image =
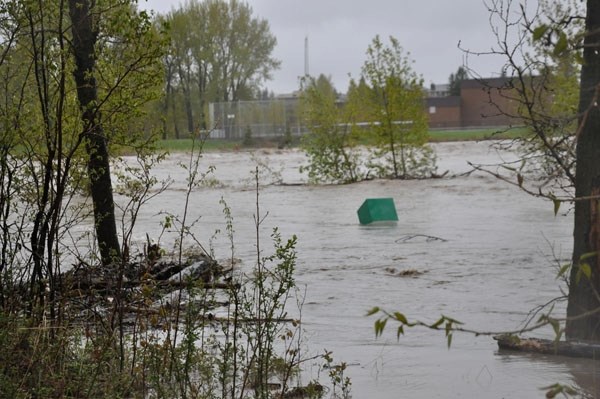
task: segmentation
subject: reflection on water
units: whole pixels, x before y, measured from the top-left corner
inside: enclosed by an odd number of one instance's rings
[[[337,360],[348,362],[354,398],[528,398],[545,396],[540,388],[557,382],[577,385],[594,394],[600,377],[593,361],[498,353],[494,341],[490,337],[455,336],[452,348],[448,351],[443,334],[420,330],[409,331],[398,342],[392,329],[378,339],[374,338],[373,319],[363,316],[374,305],[405,313],[409,319],[435,320],[441,314],[458,318],[471,328],[488,331],[509,330],[520,327],[532,308],[560,295],[559,283],[555,278],[558,264],[570,255],[572,226],[571,217],[554,216],[552,204],[533,198],[489,176],[479,174],[426,181],[373,181],[341,186],[299,186],[305,179],[297,170],[306,159],[297,151],[261,151],[252,155],[246,152],[205,155],[202,166],[215,165],[218,188],[203,187],[192,195],[191,218],[200,218],[196,234],[207,243],[216,230],[225,228],[219,199],[223,197],[232,209],[236,241],[236,255],[249,268],[253,262],[256,195],[248,182],[257,159],[270,166],[271,173],[263,179],[281,178],[286,185],[264,186],[259,193],[261,212],[268,214],[263,227],[264,249],[272,227],[278,226],[284,237],[296,234],[299,240],[298,283],[307,287],[303,316],[310,353],[332,350]],[[186,160],[184,155],[174,155],[156,171],[159,176],[175,178],[175,184],[144,210],[138,230],[139,241],[144,241],[146,232],[156,238],[159,233],[160,210],[182,215],[185,175],[176,163]],[[511,154],[499,154],[489,150],[487,143],[449,143],[436,145],[441,171],[450,170],[449,175],[458,175],[469,170],[467,161],[491,163],[501,156],[511,158]],[[356,211],[366,197],[393,197],[400,219],[398,223],[372,226],[359,226]],[[228,242],[224,236],[212,241],[217,256],[228,257]],[[421,273],[400,277],[399,272],[410,269]],[[410,236],[439,238],[435,240],[405,238]],[[541,331],[538,335],[551,336],[551,331]]]

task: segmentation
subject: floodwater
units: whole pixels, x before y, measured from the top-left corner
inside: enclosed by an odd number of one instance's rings
[[[346,361],[354,398],[545,398],[543,387],[557,383],[573,385],[592,395],[600,392],[600,364],[595,361],[498,351],[492,337],[456,333],[449,350],[443,333],[411,328],[398,341],[392,321],[381,338],[374,337],[374,318],[364,316],[374,306],[404,313],[409,320],[435,321],[441,314],[460,320],[468,328],[483,331],[501,331],[521,328],[531,310],[561,295],[561,281],[556,279],[558,265],[570,258],[573,215],[563,208],[556,217],[551,203],[531,197],[512,186],[482,173],[439,179],[407,181],[378,180],[340,186],[297,185],[307,180],[297,169],[307,159],[298,151],[260,150],[256,152],[208,153],[200,161],[202,171],[213,165],[216,169],[209,183],[192,192],[188,220],[200,219],[192,231],[207,247],[211,241],[218,259],[230,257],[229,242],[223,233],[211,240],[216,230],[225,231],[225,220],[219,199],[223,198],[232,211],[235,234],[235,257],[242,259],[242,267],[251,267],[256,258],[254,216],[257,212],[251,172],[258,163],[271,172],[262,175],[259,196],[260,214],[266,217],[261,227],[261,248],[269,250],[271,229],[277,225],[283,237],[298,235],[297,283],[305,292],[302,316],[307,355],[331,350],[336,361]],[[155,240],[160,234],[161,211],[183,216],[186,172],[177,164],[189,162],[185,154],[172,155],[154,171],[160,178],[172,177],[173,185],[142,210],[136,238],[143,243],[146,231]],[[514,156],[489,149],[489,143],[445,143],[435,145],[440,170],[456,176],[469,170],[468,161],[488,164]],[[400,220],[395,224],[360,226],[356,211],[365,198],[393,197]],[[403,278],[397,273],[411,268],[423,274]],[[537,331],[534,336],[553,337],[551,329]],[[565,303],[556,305],[556,316],[563,316]],[[284,185],[267,185],[281,179]],[[165,234],[163,244],[174,238]]]

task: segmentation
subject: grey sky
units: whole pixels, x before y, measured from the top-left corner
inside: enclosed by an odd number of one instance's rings
[[[358,77],[365,58],[366,48],[377,33],[385,40],[391,35],[398,39],[405,51],[409,52],[416,72],[423,76],[425,83],[447,83],[449,75],[465,62],[481,76],[499,75],[502,61],[499,57],[466,55],[456,47],[461,41],[461,47],[476,51],[488,51],[495,43],[489,24],[489,14],[482,0],[421,0],[417,1],[395,0],[248,0],[256,16],[266,19],[278,41],[274,54],[282,63],[280,69],[273,74],[273,79],[265,85],[276,93],[289,92],[298,89],[298,77],[304,74],[304,39],[309,38],[309,71],[314,77],[321,73],[331,76],[337,89],[346,92],[349,76]],[[179,5],[180,0],[139,0],[139,6],[161,12],[166,12]]]

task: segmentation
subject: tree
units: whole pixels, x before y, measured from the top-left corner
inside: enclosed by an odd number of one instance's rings
[[[520,96],[512,102],[520,105],[516,108],[516,117],[524,122],[533,132],[532,140],[524,140],[520,142],[520,150],[528,170],[540,170],[546,177],[548,184],[541,190],[551,197],[565,194],[570,196],[575,183],[575,142],[572,135],[577,129],[577,112],[579,93],[579,78],[581,62],[581,42],[583,29],[583,18],[571,16],[581,16],[580,3],[575,1],[557,2],[550,0],[540,1],[539,15],[531,19],[527,17],[524,19],[526,44],[532,49],[523,55],[527,67],[513,68],[502,68],[505,79],[507,70],[517,71],[515,78],[507,79]],[[562,46],[568,36],[571,43],[564,47]],[[509,61],[509,65],[514,63],[514,59]],[[560,42],[559,48],[554,46]]]
[[[257,97],[262,83],[270,78],[273,70],[279,67],[279,62],[271,56],[277,41],[271,33],[268,22],[252,15],[252,9],[248,4],[237,1],[211,0],[202,2],[191,0],[165,16],[164,21],[171,28],[171,43],[170,56],[166,59],[165,69],[176,73],[166,75],[172,79],[166,81],[165,94],[180,91],[185,111],[188,131],[193,132],[195,125],[205,129],[207,121],[205,114],[206,105],[211,102],[246,100]],[[174,105],[175,99],[172,97],[164,101]]]
[[[304,77],[301,99],[301,108],[303,117],[310,131],[303,137],[302,145],[309,158],[309,165],[304,169],[308,171],[309,179],[314,182],[351,183],[357,181],[361,178],[360,169],[360,155],[356,148],[358,132],[356,122],[355,101],[342,104],[339,100],[331,79],[321,74],[317,79],[309,77]],[[349,97],[355,92],[351,87]]]
[[[103,265],[114,265],[121,258],[121,250],[117,232],[114,205],[107,138],[104,132],[98,107],[98,89],[95,76],[96,70],[96,47],[98,35],[98,25],[93,23],[91,5],[88,0],[69,0],[69,13],[73,38],[72,49],[75,62],[74,76],[77,89],[77,95],[80,108],[86,147],[89,159],[87,168],[94,211],[95,228],[102,262]]]
[[[164,41],[151,22],[147,13],[137,13],[134,5],[128,0],[108,0],[102,1],[68,0],[72,39],[71,51],[74,61],[73,74],[82,125],[81,137],[88,156],[87,169],[94,212],[95,227],[101,261],[104,265],[115,264],[121,257],[121,250],[117,232],[110,169],[109,141],[125,145],[135,145],[140,136],[133,121],[143,115],[140,110],[147,103],[158,97],[157,85],[161,77],[160,60],[163,54]]]
[[[11,200],[2,199],[0,221],[3,237],[10,237],[2,246],[0,271],[3,275],[0,282],[7,298],[11,280],[16,272],[28,286],[27,292],[22,292],[32,314],[50,304],[49,316],[53,320],[58,304],[54,297],[67,254],[73,255],[77,249],[67,245],[63,239],[72,227],[88,215],[86,205],[74,207],[72,199],[75,194],[91,193],[97,246],[102,264],[113,265],[120,260],[121,249],[115,225],[109,157],[112,148],[119,146],[140,146],[142,118],[141,110],[145,102],[157,98],[163,42],[159,33],[154,30],[147,15],[137,12],[128,0],[105,0],[93,2],[71,0],[55,2],[11,1],[0,4],[0,55],[0,85],[4,98],[0,105],[0,168],[2,194],[11,196]],[[83,263],[97,260],[87,258],[89,254],[78,256]],[[14,217],[22,222],[14,224]]]
[[[252,9],[248,4],[235,0],[224,2],[220,0],[211,0],[206,3],[212,27],[209,31],[218,33],[212,37],[216,42],[217,51],[214,57],[213,69],[218,79],[223,101],[234,101],[241,100],[254,93],[259,88],[261,83],[270,78],[271,71],[279,67],[280,62],[271,56],[277,42],[275,37],[271,34],[268,22],[252,16]]]
[[[191,20],[192,16],[180,9],[172,12],[170,16],[170,20],[172,45],[172,53],[174,57],[174,64],[178,79],[178,88],[182,94],[186,118],[187,134],[192,134],[194,130],[194,118],[192,100],[192,95],[194,80],[197,79],[195,72],[196,67],[190,51],[192,45],[191,28],[192,24]],[[166,65],[167,69],[171,65]]]
[[[174,112],[172,117],[175,136],[178,140],[180,137],[179,130],[176,116],[175,118],[176,110],[174,88],[176,72],[172,54],[168,51],[163,58],[164,70],[164,76],[165,86],[162,98],[162,104],[161,108],[162,114],[162,136],[163,140],[167,139],[168,124],[168,116],[170,111]]]
[[[507,78],[506,95],[518,106],[512,110],[498,109],[527,125],[532,134],[518,142],[523,155],[514,184],[531,193],[552,200],[556,213],[563,202],[574,203],[574,219],[573,250],[571,262],[560,271],[560,275],[568,274],[568,303],[564,330],[555,327],[558,335],[565,333],[568,339],[600,341],[600,224],[598,202],[600,191],[600,112],[597,106],[600,83],[600,56],[597,50],[600,45],[600,0],[587,0],[585,13],[577,1],[542,1],[538,12],[531,18],[522,6],[519,13],[513,13],[510,0],[496,0],[489,3],[492,19],[498,21],[500,28],[496,29],[497,47],[492,53],[503,56],[506,61],[503,71]],[[518,27],[515,44],[507,42],[508,32],[511,27]],[[526,178],[528,173],[534,180],[531,184]],[[527,45],[533,47],[532,52],[526,51]],[[531,188],[527,185],[536,183],[536,187]]]
[[[386,46],[377,35],[367,49],[367,59],[362,68],[361,76],[370,89],[368,97],[364,98],[368,121],[372,124],[372,130],[378,150],[374,154],[373,166],[378,170],[378,175],[399,178],[421,177],[430,175],[435,169],[435,157],[428,144],[428,131],[427,116],[423,104],[424,99],[423,80],[413,71],[409,57],[404,55],[398,40],[390,36],[390,44]]]
[[[449,94],[452,96],[460,96],[460,90],[462,81],[467,80],[468,78],[468,73],[466,68],[460,65],[455,73],[451,73],[448,80],[449,88]]]
[[[583,42],[583,62],[581,67],[576,156],[574,235],[573,262],[570,278],[566,333],[569,338],[600,341],[600,207],[600,113],[597,104],[600,91],[600,17],[600,0],[586,0],[587,9],[585,19],[585,32]],[[589,278],[581,278],[582,273]]]

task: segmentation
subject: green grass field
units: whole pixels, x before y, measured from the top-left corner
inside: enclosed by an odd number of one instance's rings
[[[510,129],[502,128],[486,128],[484,129],[447,130],[440,130],[430,131],[430,141],[434,142],[455,141],[477,141],[495,139],[511,139],[521,137],[526,133],[526,128],[514,128]]]
[[[523,136],[527,131],[523,128],[516,128],[508,130],[501,128],[486,128],[484,129],[448,130],[435,130],[429,132],[431,142],[464,141],[475,141],[495,139],[510,139]],[[253,147],[244,146],[242,140],[207,139],[203,145],[203,151],[233,151],[247,148],[276,147],[278,143],[273,141],[265,141],[255,140]],[[185,152],[191,149],[192,143],[192,139],[170,139],[157,141],[159,148],[172,152]]]
[[[240,149],[242,146],[242,140],[227,140],[209,139],[204,142],[202,146],[203,151],[223,151]],[[159,148],[173,152],[188,151],[192,148],[192,139],[169,139],[167,140],[159,140],[157,144]],[[200,145],[200,143],[196,143],[196,145]]]

